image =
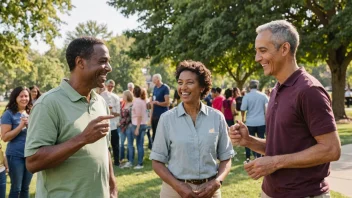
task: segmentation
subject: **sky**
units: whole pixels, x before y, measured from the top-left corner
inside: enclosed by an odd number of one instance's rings
[[[79,23],[83,23],[89,20],[93,20],[98,22],[98,24],[104,23],[108,25],[108,30],[113,32],[114,35],[123,33],[123,31],[133,29],[138,27],[137,16],[126,18],[118,11],[114,8],[108,5],[105,0],[71,0],[72,4],[76,7],[69,12],[69,15],[66,15],[59,13],[60,19],[66,23],[66,24],[61,25],[59,31],[62,35],[61,38],[56,38],[54,41],[55,45],[60,48],[63,47],[65,38],[66,32],[74,30]],[[31,48],[43,53],[49,50],[49,46],[39,39],[38,38],[38,42],[31,41]]]

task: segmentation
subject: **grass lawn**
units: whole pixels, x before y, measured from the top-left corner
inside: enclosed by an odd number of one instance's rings
[[[117,180],[120,198],[149,198],[159,197],[159,194],[161,185],[161,181],[151,168],[151,161],[148,159],[150,151],[146,149],[145,156],[144,169],[140,170],[126,169],[121,169],[117,167],[114,167]],[[261,185],[262,179],[256,181],[249,178],[243,168],[243,161],[245,160],[244,149],[240,147],[236,147],[235,149],[237,153],[237,158],[233,160],[232,168],[230,173],[224,182],[222,188],[222,197],[227,198],[237,197],[240,198],[249,198],[258,197],[261,190]],[[338,127],[342,144],[352,143],[352,124],[339,124]],[[31,197],[35,197],[36,174],[34,176],[30,188]],[[332,192],[332,197],[337,198],[348,198],[336,192]],[[9,193],[10,187],[10,180],[7,176],[7,193]],[[3,107],[0,103],[0,112],[3,113]],[[352,110],[347,112],[352,118]],[[5,148],[6,145],[2,144]]]

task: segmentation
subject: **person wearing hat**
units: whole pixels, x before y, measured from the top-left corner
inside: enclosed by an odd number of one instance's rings
[[[259,81],[255,80],[251,80],[249,86],[250,92],[243,97],[241,106],[241,110],[243,113],[242,122],[244,122],[248,128],[249,134],[253,136],[257,136],[264,139],[265,130],[266,126],[265,125],[265,113],[266,109],[265,107],[268,102],[268,97],[263,93],[257,90],[259,86]],[[246,147],[246,161],[249,161],[251,153],[250,149]],[[261,157],[261,154],[257,153],[253,151],[254,158]]]

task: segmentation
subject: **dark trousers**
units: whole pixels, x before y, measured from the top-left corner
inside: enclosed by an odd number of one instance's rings
[[[119,146],[120,148],[119,143],[119,136],[118,131],[116,128],[115,130],[111,130],[111,145],[113,153],[114,163],[114,165],[118,166],[120,165],[119,160]]]
[[[150,126],[147,126],[146,132],[148,139],[148,149],[150,149],[151,151],[152,147],[153,142],[152,137],[150,132],[151,128]]]
[[[1,172],[0,175],[0,198],[5,198],[6,196],[6,170],[5,170]]]
[[[152,122],[151,122],[153,134],[152,137],[153,143],[155,138],[157,126],[159,121],[160,117],[153,117],[152,120]]]
[[[346,103],[345,101],[347,108],[349,108],[351,104],[352,107],[352,97],[345,97]]]
[[[254,126],[256,127],[251,126],[247,126],[248,128],[249,134],[252,136],[256,136],[260,138],[264,139],[264,138],[266,127],[267,126],[264,125],[260,126]],[[250,158],[251,152],[251,150],[250,149],[246,147],[245,149],[246,153],[246,158]],[[254,158],[261,157],[262,155],[253,151],[252,150]]]

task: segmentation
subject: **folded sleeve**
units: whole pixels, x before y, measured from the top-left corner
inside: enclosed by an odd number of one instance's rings
[[[26,140],[25,149],[25,157],[27,157],[35,154],[41,147],[54,145],[56,144],[59,131],[58,130],[58,117],[49,108],[46,104],[41,103],[37,103],[32,110],[29,119],[29,123]]]
[[[150,153],[150,158],[151,160],[155,160],[161,162],[165,164],[167,164],[169,160],[170,140],[168,132],[169,130],[168,131],[166,120],[167,120],[164,115],[162,115],[159,120],[156,132],[155,141],[154,139],[151,155]]]
[[[228,129],[227,124],[223,115],[221,115],[223,114],[219,115],[219,121],[220,123],[219,128],[219,138],[217,148],[217,158],[221,161],[227,160],[235,156],[236,153],[235,152],[231,143],[230,139],[228,135]]]

